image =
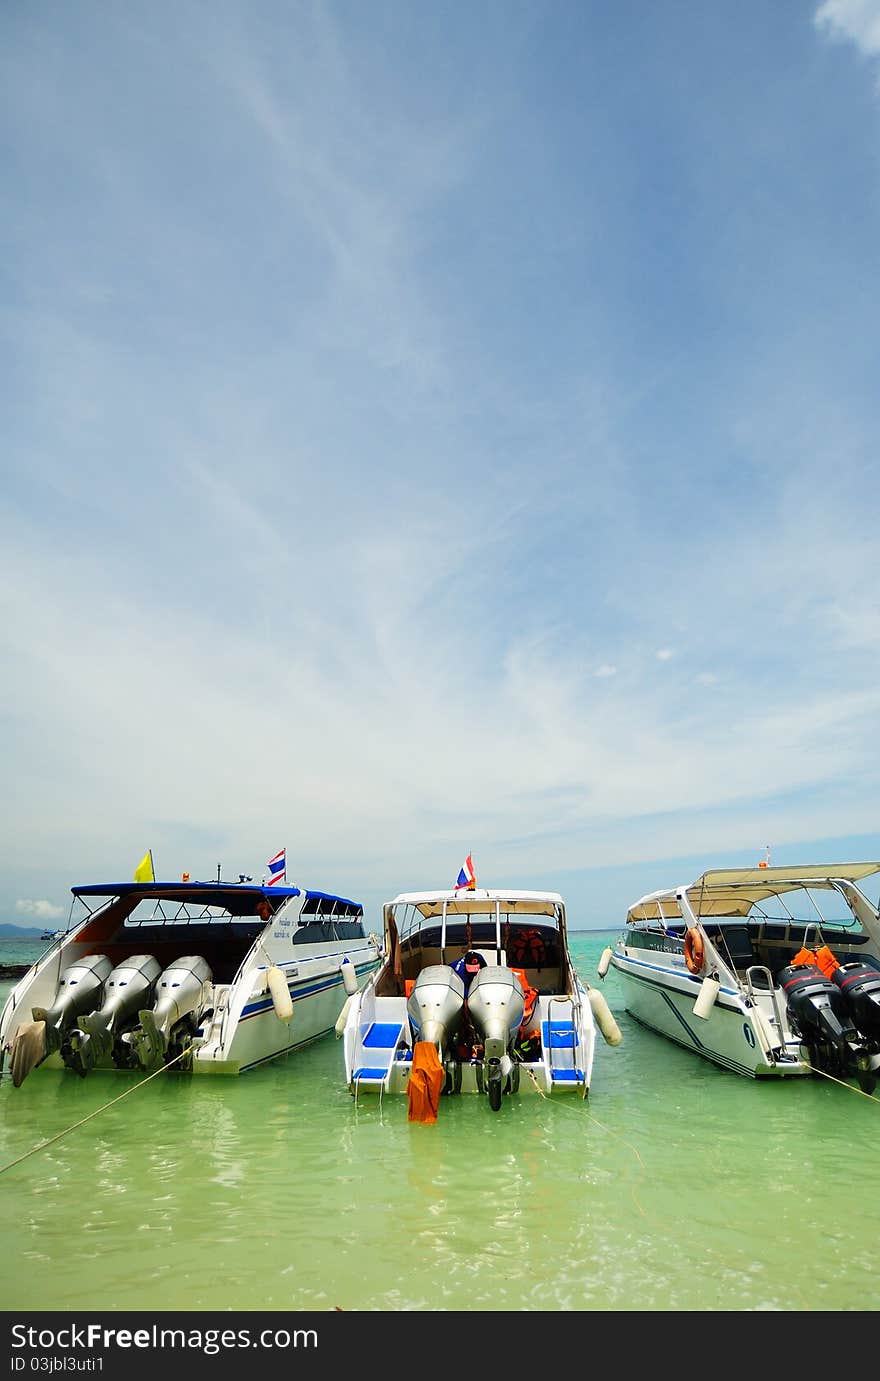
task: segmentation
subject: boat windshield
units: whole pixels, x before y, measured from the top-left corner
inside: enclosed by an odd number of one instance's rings
[[[403,947],[439,948],[442,952],[472,947],[495,952],[511,963],[525,962],[530,953],[545,953],[553,944],[564,927],[564,907],[556,899],[488,897],[477,898],[400,899],[390,908]]]

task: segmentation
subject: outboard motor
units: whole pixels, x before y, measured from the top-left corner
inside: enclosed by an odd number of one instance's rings
[[[139,1025],[122,1037],[130,1045],[141,1067],[147,1068],[176,1057],[184,1049],[187,1039],[195,1034],[200,1016],[210,1001],[212,973],[205,959],[200,956],[186,956],[177,960],[162,972],[155,989],[156,1002],[153,1008],[139,1010]]]
[[[425,967],[418,976],[407,1002],[407,1011],[419,1039],[439,1046],[441,1061],[447,1044],[447,1038],[455,1031],[464,1003],[464,985],[461,977],[445,964]]]
[[[869,1040],[874,1041],[880,1038],[880,971],[865,963],[857,962],[843,965],[834,972],[832,981],[844,996],[846,1008],[859,1031]]]
[[[486,1066],[487,1090],[491,1107],[496,1110],[500,1107],[503,1079],[511,1073],[512,1062],[508,1052],[523,1019],[525,998],[520,982],[510,969],[495,965],[488,965],[475,975],[468,993],[468,1009],[472,1020],[483,1036]]]
[[[778,981],[786,997],[791,1024],[810,1049],[813,1062],[828,1073],[848,1074],[852,1069],[858,1036],[848,1012],[844,996],[840,989],[816,967],[811,965],[789,965],[779,972]]]
[[[126,1066],[133,1062],[130,1048],[117,1039],[122,1030],[134,1023],[138,1012],[147,1003],[153,1001],[156,983],[162,970],[159,962],[151,955],[136,955],[126,959],[111,972],[104,986],[104,1000],[101,1008],[81,1017],[77,1025],[68,1032],[61,1046],[63,1062],[84,1078],[90,1069],[112,1054],[117,1065]]]
[[[90,955],[72,964],[61,976],[52,1008],[33,1007],[32,1014],[35,1022],[44,1021],[46,1025],[46,1056],[60,1049],[64,1037],[77,1018],[99,1006],[103,998],[104,985],[112,970],[112,963],[106,955]]]
[[[50,1055],[61,1048],[66,1034],[78,1016],[89,1011],[101,1003],[104,982],[112,970],[111,961],[105,955],[91,955],[71,965],[61,976],[52,1008],[32,1007],[33,1021],[19,1026],[11,1045],[11,1072],[14,1087],[19,1087],[26,1077]]]

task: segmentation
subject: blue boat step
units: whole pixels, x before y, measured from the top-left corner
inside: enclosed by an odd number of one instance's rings
[[[399,1046],[404,1027],[401,1022],[373,1022],[366,1031],[361,1039],[359,1055],[364,1059],[364,1064],[357,1068],[353,1076],[353,1081],[356,1086],[366,1085],[387,1086],[393,1065],[402,1058]]]
[[[362,1042],[363,1048],[378,1049],[395,1049],[398,1043],[403,1026],[398,1023],[373,1023],[370,1027]]]
[[[582,1083],[584,1079],[583,1071],[570,1068],[553,1068],[551,1071],[552,1082],[575,1082]]]
[[[545,1048],[563,1048],[574,1049],[577,1043],[577,1038],[574,1026],[571,1021],[544,1021],[542,1025],[542,1037]]]

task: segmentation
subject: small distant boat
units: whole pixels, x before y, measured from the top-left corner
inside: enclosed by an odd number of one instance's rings
[[[591,1084],[597,1027],[612,1045],[621,1037],[602,993],[585,987],[575,970],[569,953],[564,898],[553,892],[475,889],[400,894],[384,906],[384,961],[360,992],[352,994],[336,1028],[343,1040],[345,1081],[353,1096],[370,1093],[412,1094],[426,1070],[420,1058],[425,1053],[439,1094],[475,1093],[487,1097],[491,1110],[498,1111],[505,1096],[536,1091],[546,1096],[575,1093],[586,1099]],[[412,1120],[435,1120],[433,1115]]]
[[[61,930],[47,930],[49,929],[43,931],[40,937],[40,941],[49,941],[53,942],[62,938],[65,932]]]
[[[878,861],[854,864],[743,868],[707,871],[692,884],[650,893],[629,906],[624,931],[599,961],[600,978],[613,969],[620,983],[627,1011],[641,1024],[728,1070],[760,1080],[819,1074],[856,1082],[865,1093],[874,1091],[880,1068],[880,914],[857,884],[880,869]],[[843,919],[831,919],[829,901],[836,898]]]
[[[337,895],[293,886],[218,882],[147,882],[74,886],[71,925],[11,990],[0,1018],[0,1072],[9,1057],[15,1087],[35,1068],[70,1069],[83,1077],[95,1068],[156,1069],[172,1064],[191,1073],[240,1073],[284,1055],[333,1030],[347,994],[374,972],[382,957],[379,939],[365,934],[362,904]]]

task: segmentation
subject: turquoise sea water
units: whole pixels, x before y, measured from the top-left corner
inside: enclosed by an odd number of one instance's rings
[[[193,1078],[170,1072],[144,1082],[142,1074],[37,1071],[16,1091],[7,1071],[0,1080],[0,1300],[5,1311],[461,1311],[872,1311],[880,1307],[876,1246],[880,1236],[880,1102],[824,1080],[761,1085],[722,1071],[635,1025],[627,1016],[612,972],[602,987],[624,1036],[619,1048],[599,1043],[589,1099],[506,1098],[498,1114],[475,1096],[445,1099],[435,1126],[408,1123],[406,1099],[353,1101],[342,1082],[342,1046],[332,1035],[277,1064],[236,1078]],[[574,961],[588,984],[612,932],[573,934]],[[0,944],[0,963],[33,959],[45,946]]]

